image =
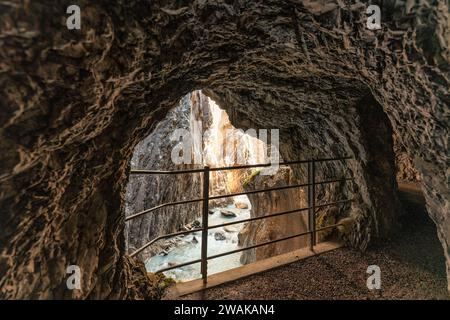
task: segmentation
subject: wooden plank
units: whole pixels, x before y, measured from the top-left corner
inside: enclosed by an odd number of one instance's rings
[[[204,285],[202,279],[198,279],[190,281],[178,283],[170,288],[164,299],[175,299],[182,296],[204,290],[253,275],[276,268],[317,255],[337,249],[342,247],[342,243],[329,241],[317,244],[312,251],[307,247],[287,253],[258,261],[229,270],[214,274],[208,277],[208,281],[206,285]]]

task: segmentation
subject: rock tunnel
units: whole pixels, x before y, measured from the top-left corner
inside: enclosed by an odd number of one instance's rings
[[[147,276],[143,264],[126,255],[124,232],[124,199],[134,147],[148,135],[185,94],[200,89],[226,109],[234,126],[241,128],[280,128],[281,156],[288,159],[351,155],[354,159],[347,168],[356,179],[351,188],[337,186],[323,191],[333,195],[337,190],[357,198],[342,214],[351,221],[343,236],[348,245],[363,250],[376,241],[388,241],[402,212],[397,196],[394,144],[399,146],[420,175],[428,211],[435,224],[446,261],[447,277],[450,282],[450,237],[448,167],[449,102],[448,5],[445,1],[371,1],[382,8],[382,30],[366,29],[366,2],[273,0],[119,1],[77,1],[82,9],[82,30],[68,30],[65,26],[65,11],[70,1],[22,1],[0,2],[0,88],[1,181],[0,204],[0,297],[5,298],[85,298],[136,299],[160,297],[161,287],[156,277]],[[66,265],[77,264],[83,271],[82,290],[69,291],[65,285]],[[344,169],[338,164],[325,167],[324,171],[331,174]]]

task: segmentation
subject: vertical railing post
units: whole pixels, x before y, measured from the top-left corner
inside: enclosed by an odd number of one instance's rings
[[[316,242],[316,232],[315,209],[315,160],[308,161],[308,213],[309,221],[308,226],[310,234],[310,248],[312,251]]]
[[[208,227],[209,205],[209,175],[210,171],[208,166],[205,165],[203,175],[203,197],[202,220],[202,231],[201,254],[201,272],[204,285],[207,283],[207,277],[208,275],[207,266],[208,260],[207,262],[208,239]]]

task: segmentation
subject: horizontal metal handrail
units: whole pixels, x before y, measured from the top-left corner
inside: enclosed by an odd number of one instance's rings
[[[165,207],[175,205],[185,204],[203,201],[205,199],[201,198],[197,198],[195,199],[184,200],[182,201],[170,202],[159,205],[156,206],[137,213],[129,216],[125,218],[125,222],[136,218],[140,216],[156,210]]]
[[[199,231],[202,231],[203,228],[196,228],[194,229],[186,230],[172,233],[163,235],[153,239],[149,242],[145,244],[129,255],[132,257],[133,257],[138,254],[142,251],[156,242],[160,240],[176,236],[187,234]]]
[[[272,214],[255,217],[246,219],[238,220],[226,223],[209,226],[208,227],[207,229],[213,229],[221,227],[233,225],[242,223],[255,221],[264,219],[274,217],[290,214],[308,210],[312,208],[310,207],[303,207],[305,208],[301,208],[285,211]],[[339,204],[353,201],[353,199],[345,199],[343,200],[342,200],[317,206],[315,207],[322,207],[331,206]]]
[[[134,169],[130,170],[130,174],[174,174],[197,173],[204,172],[203,168],[199,169],[177,170],[172,171],[164,170],[156,170]],[[353,158],[350,156],[343,156],[345,157],[328,158],[324,158],[304,160],[288,161],[278,163],[279,166],[298,164],[308,163],[313,161],[318,162],[336,161],[341,160],[347,160]],[[269,167],[273,165],[273,163],[267,163],[263,164],[256,164],[222,167],[215,167],[208,169],[211,171],[236,170],[262,167]]]
[[[251,249],[252,249],[266,245],[270,245],[270,244],[279,242],[306,235],[310,234],[314,232],[318,232],[341,225],[342,224],[335,224],[329,226],[318,229],[316,229],[313,231],[308,231],[300,233],[286,237],[269,241],[254,245],[243,248],[238,249],[214,255],[207,258],[209,260],[236,253]]]
[[[193,229],[180,231],[156,237],[130,254],[133,257],[141,252],[148,247],[160,240],[172,237],[202,231],[202,239],[201,258],[184,263],[170,266],[156,271],[158,273],[198,263],[201,263],[201,273],[204,284],[206,284],[208,275],[207,266],[207,261],[213,259],[275,243],[307,235],[311,236],[310,245],[310,249],[314,251],[314,246],[317,242],[316,237],[317,232],[339,226],[340,223],[316,229],[315,221],[318,210],[323,207],[332,206],[353,201],[353,199],[344,199],[324,204],[316,205],[315,200],[315,189],[316,185],[320,185],[354,180],[353,176],[316,182],[315,179],[315,164],[320,162],[353,159],[349,156],[344,157],[326,158],[280,162],[276,165],[285,166],[308,163],[308,183],[298,184],[268,188],[221,195],[209,196],[209,175],[210,171],[219,171],[245,169],[261,167],[268,167],[273,165],[272,163],[209,168],[208,166],[201,168],[185,170],[170,171],[158,170],[142,170],[136,169],[130,170],[131,174],[174,174],[203,173],[203,197],[199,198],[165,203],[156,206],[131,215],[125,218],[126,222],[161,208],[169,206],[199,202],[203,202],[202,215],[202,227]],[[299,212],[308,211],[308,231],[269,241],[210,256],[207,255],[208,234],[208,230],[221,227],[265,219]],[[256,217],[208,226],[208,204],[210,200],[219,199],[251,194],[297,188],[303,187],[308,187],[308,207],[301,208],[279,212],[257,217]]]
[[[342,224],[334,224],[332,225],[310,231],[300,233],[286,237],[269,241],[254,245],[222,253],[207,257],[207,260],[215,259],[224,256],[240,252],[275,243],[310,234],[313,232],[319,232],[327,229],[334,228]],[[190,261],[185,263],[172,266],[155,271],[155,273],[159,273],[168,271],[174,269],[189,265],[202,262],[200,258],[196,260]]]
[[[224,195],[210,196],[209,199],[212,200],[230,197],[235,197],[235,196],[251,194],[280,190],[287,189],[305,187],[312,186],[313,184],[311,183],[304,183],[300,184],[297,184],[285,186],[276,187],[270,188],[247,191],[236,193],[228,194]],[[352,180],[355,178],[341,178],[343,179],[325,180],[327,181],[316,182],[315,184],[323,184],[339,182],[340,182]]]
[[[304,211],[311,209],[311,207],[303,207],[305,208],[300,208],[276,213],[272,214],[255,217],[246,219],[238,220],[221,224],[214,225],[205,227],[207,230],[238,224],[270,218],[294,213]],[[133,252],[130,256],[133,257],[138,254],[151,245],[160,240],[180,235],[196,232],[202,231],[203,227],[191,229],[168,234],[160,236],[156,238],[145,244]],[[344,199],[337,201],[316,206],[316,208],[337,205],[339,204],[353,201],[353,199]]]
[[[309,210],[309,208],[298,208],[300,209],[291,210],[263,216],[246,219],[234,221],[222,224],[214,225],[206,227],[207,230],[237,224],[258,220],[282,215],[289,214],[302,211]],[[187,230],[160,236],[152,240],[139,248],[130,255],[132,257],[139,253],[157,241],[179,235],[186,234],[203,230],[203,228],[197,228],[195,229]]]
[[[299,184],[269,188],[264,189],[260,189],[235,193],[228,194],[224,195],[218,195],[209,197],[209,200],[221,199],[222,198],[233,197],[241,195],[253,194],[272,191],[295,188],[306,187],[313,185],[310,183],[302,183],[304,184]],[[204,198],[195,198],[197,199],[186,200],[174,202],[170,202],[159,205],[145,210],[129,216],[125,218],[126,222],[133,219],[161,208],[173,205],[188,204],[188,203],[199,202],[204,200]],[[355,178],[342,178],[340,179],[336,179],[317,182],[315,183],[316,185],[321,184],[325,184],[339,182],[349,181]]]
[[[197,169],[179,170],[172,171],[162,170],[152,170],[138,169],[134,169],[130,170],[130,174],[140,175],[143,174],[178,174],[195,173],[199,173],[204,172],[204,169],[202,167],[201,169]]]

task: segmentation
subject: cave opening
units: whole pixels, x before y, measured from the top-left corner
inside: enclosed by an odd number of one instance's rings
[[[368,241],[367,234],[372,234],[382,239],[390,235],[397,225],[401,211],[397,196],[397,186],[394,179],[395,167],[391,125],[380,105],[368,91],[361,90],[361,96],[347,111],[354,120],[347,129],[342,127],[347,119],[334,119],[331,124],[321,115],[310,122],[310,114],[296,116],[296,121],[303,125],[281,126],[277,159],[297,160],[328,157],[330,153],[341,156],[349,153],[363,161],[344,161],[317,163],[317,179],[354,177],[356,183],[334,183],[330,185],[318,185],[316,199],[319,203],[334,202],[352,198],[353,202],[330,207],[319,207],[315,215],[318,228],[339,223],[348,224],[337,229],[318,233],[318,242],[333,238],[356,244],[365,249]],[[198,90],[185,95],[145,139],[136,146],[131,162],[131,169],[172,170],[203,168],[203,166],[218,167],[269,162],[267,141],[260,141],[251,126],[262,128],[247,114],[236,114],[235,107],[222,100],[220,95],[211,90]],[[298,212],[262,221],[244,223],[229,227],[208,230],[208,256],[308,231],[308,216]],[[126,189],[125,210],[127,216],[164,203],[193,199],[201,195],[203,175],[180,174],[175,176],[131,176]],[[210,225],[241,219],[307,207],[306,187],[210,201]],[[132,253],[153,239],[169,233],[201,227],[201,203],[191,203],[158,210],[128,223],[124,232],[128,251]],[[227,172],[211,172],[210,195],[219,195],[303,182],[307,181],[307,166],[281,166],[269,175],[261,175],[259,170],[239,170]],[[148,271],[153,272],[200,258],[201,252],[201,231],[173,237],[154,244],[139,252],[139,258],[144,261]],[[209,274],[216,273],[308,246],[309,237],[303,236],[278,243],[211,260],[208,266]],[[182,281],[200,278],[200,263],[166,271],[166,275]],[[270,109],[272,118],[265,125],[279,124],[277,115]],[[353,232],[359,222],[370,230]],[[221,109],[213,98],[227,106]],[[246,95],[239,93],[242,104]],[[345,133],[347,139],[338,136]],[[350,136],[357,141],[354,145]]]
[[[112,10],[107,2],[91,2],[83,16],[83,30],[78,32],[54,28],[61,25],[61,6],[43,2],[29,1],[26,6],[4,5],[0,20],[5,30],[0,50],[4,59],[0,81],[8,86],[1,94],[1,125],[2,165],[0,177],[2,183],[1,202],[4,217],[1,221],[0,296],[8,298],[138,298],[161,297],[151,289],[159,286],[150,282],[139,261],[128,256],[124,234],[125,193],[133,151],[138,142],[151,134],[184,94],[199,88],[225,108],[236,128],[280,128],[280,155],[285,160],[347,154],[355,158],[346,169],[341,164],[325,165],[320,170],[328,175],[349,171],[355,178],[354,184],[320,189],[318,195],[333,198],[342,193],[355,199],[351,205],[337,210],[333,217],[349,220],[349,226],[340,231],[340,235],[352,248],[364,249],[390,233],[399,219],[393,154],[388,146],[397,140],[419,173],[428,212],[435,224],[441,245],[440,255],[444,254],[450,291],[450,249],[448,163],[448,4],[441,1],[412,5],[397,0],[383,20],[383,31],[366,30],[364,4],[335,1],[325,8],[295,1],[218,2],[214,1],[173,1],[169,3],[133,1],[123,1]],[[83,271],[82,290],[68,290],[65,285],[67,266],[74,263]],[[305,176],[304,168],[291,168],[297,180]],[[198,185],[193,182],[189,189],[178,191],[181,196]],[[143,202],[150,198],[143,192]]]
[[[278,132],[262,129],[238,129],[233,126],[226,111],[220,108],[213,99],[198,90],[190,93],[181,98],[177,106],[173,108],[151,133],[135,147],[131,163],[131,169],[171,170],[192,169],[202,168],[206,165],[213,168],[271,163],[271,167],[210,172],[210,196],[239,193],[256,188],[255,182],[261,177],[274,176],[264,182],[279,185],[286,185],[293,179],[291,169],[287,166],[279,167]],[[160,204],[197,198],[201,195],[203,176],[195,173],[172,176],[130,176],[126,189],[125,206],[125,215],[129,216]],[[189,203],[182,206],[163,208],[130,222],[126,225],[125,236],[128,252],[132,253],[159,236],[183,230],[191,230],[201,227],[201,203]],[[278,209],[300,207],[304,203],[305,193],[290,190],[281,195],[250,197],[244,194],[209,201],[209,226],[230,222],[243,220]],[[208,230],[208,256],[231,251],[254,242],[264,233],[275,232],[275,228],[284,228],[283,233],[278,230],[278,235],[284,235],[288,230],[306,231],[306,219],[294,219],[288,224],[289,215],[284,220],[276,219],[264,227],[254,223],[241,223]],[[148,271],[152,272],[200,258],[202,233],[198,231],[176,236],[156,242],[139,252],[138,256],[145,264]],[[246,253],[236,253],[211,260],[208,266],[208,272],[212,274],[230,269],[270,255],[277,251],[284,252],[306,245],[306,241],[291,240],[281,245],[274,245],[263,253],[255,254],[256,250]],[[164,272],[167,276],[183,281],[198,278],[200,274],[200,263]]]
[[[267,145],[254,135],[245,135],[253,129],[280,127],[278,160],[295,160],[350,155],[354,160],[317,164],[317,180],[354,176],[353,182],[317,186],[317,203],[324,203],[353,198],[353,202],[332,207],[320,207],[316,213],[316,223],[318,227],[342,223],[339,229],[318,233],[318,242],[334,239],[365,249],[369,242],[388,238],[399,225],[402,208],[397,196],[397,185],[395,176],[398,171],[394,148],[395,138],[391,124],[379,103],[367,88],[355,82],[357,96],[347,103],[341,115],[331,119],[324,115],[307,112],[295,114],[293,120],[282,123],[284,118],[268,105],[246,91],[232,92],[232,99],[219,90],[197,90],[183,96],[144,140],[135,147],[131,163],[131,169],[173,170],[201,168],[205,165],[216,167],[267,162]],[[308,215],[293,213],[263,221],[244,223],[228,228],[210,229],[208,235],[208,256],[302,232],[308,229]],[[163,203],[200,197],[202,187],[202,174],[173,176],[130,176],[126,190],[125,211],[127,216]],[[211,212],[209,225],[305,207],[307,206],[307,188],[289,190],[231,198],[210,204]],[[164,234],[201,227],[201,203],[193,203],[161,209],[125,225],[125,236],[128,253],[133,252],[155,238]],[[211,172],[210,195],[230,193],[273,186],[294,184],[307,181],[307,166],[281,166],[273,176],[260,175],[258,170],[240,170],[227,173]],[[146,265],[147,271],[152,272],[201,258],[201,231],[192,234],[179,236],[162,241],[143,250],[138,256]],[[208,266],[209,275],[308,246],[309,237],[299,237],[290,240],[211,260]],[[183,281],[200,278],[200,263],[164,272],[170,277]],[[251,114],[256,102],[265,110],[264,118]],[[187,150],[183,140],[183,133],[189,135]],[[240,143],[230,138],[238,135]],[[250,110],[238,106],[250,106]]]

